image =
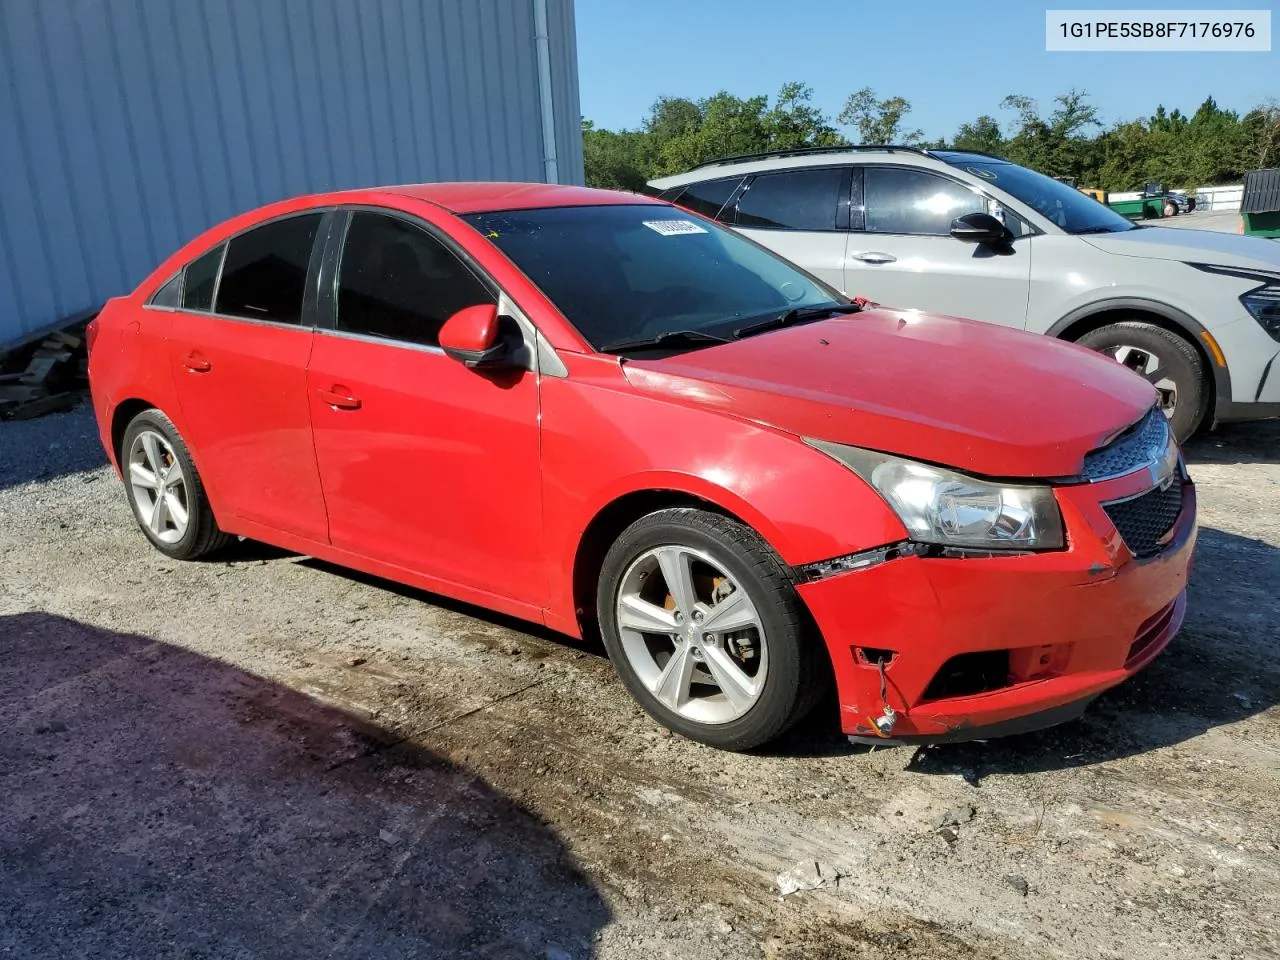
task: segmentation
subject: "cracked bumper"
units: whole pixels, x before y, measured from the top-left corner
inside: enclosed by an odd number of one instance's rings
[[[1093,698],[1141,670],[1164,649],[1182,625],[1196,533],[1195,486],[1185,484],[1183,508],[1165,550],[1149,560],[1134,561],[1100,504],[1133,493],[1121,482],[1058,489],[1070,547],[1065,551],[1005,557],[966,559],[907,557],[801,585],[799,589],[827,643],[837,679],[843,731],[853,738],[881,743],[920,743],[989,738],[1041,728],[1079,716]],[[1000,688],[965,696],[931,696],[930,684],[952,657],[986,651],[1009,651],[1008,682]],[[866,650],[893,652],[885,668],[887,700],[899,716],[889,740],[878,736],[873,721],[883,710],[879,668],[867,659]]]

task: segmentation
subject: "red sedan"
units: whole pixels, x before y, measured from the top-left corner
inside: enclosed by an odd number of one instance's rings
[[[578,638],[598,630],[621,679],[644,708],[669,728],[718,748],[747,749],[775,738],[810,710],[835,682],[846,734],[883,743],[991,737],[1061,722],[1148,663],[1180,628],[1196,528],[1194,490],[1150,384],[1108,359],[1059,341],[960,319],[872,307],[847,297],[740,235],[655,199],[583,188],[529,184],[432,184],[335,193],[272,204],[207,231],[169,259],[131,295],[109,301],[90,330],[90,379],[102,437],[144,534],[168,557],[195,559],[238,534],[538,622]]]

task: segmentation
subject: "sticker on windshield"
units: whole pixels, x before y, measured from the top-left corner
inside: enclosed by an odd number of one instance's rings
[[[704,234],[709,231],[692,221],[684,220],[653,220],[651,221],[642,221],[643,225],[664,236],[695,234]]]
[[[973,175],[989,180],[994,180],[998,177],[995,173],[989,170],[973,166],[966,166],[965,169]]]

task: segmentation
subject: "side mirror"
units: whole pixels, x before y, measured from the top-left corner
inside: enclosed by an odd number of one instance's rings
[[[482,304],[464,308],[451,316],[439,330],[439,343],[445,354],[470,368],[505,366],[508,353],[508,344],[501,339],[497,309],[494,304]]]
[[[971,213],[955,219],[951,222],[950,235],[955,239],[971,243],[990,244],[1001,242],[1009,237],[1009,232],[1000,220],[988,213]]]

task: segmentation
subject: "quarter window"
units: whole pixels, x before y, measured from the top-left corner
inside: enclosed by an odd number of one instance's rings
[[[158,307],[175,308],[181,306],[182,283],[184,271],[180,270],[158,290],[151,296],[150,305]]]
[[[716,218],[739,184],[742,177],[713,180],[689,185],[675,202],[681,206],[710,218]]]
[[[352,215],[340,264],[337,311],[337,329],[354,333],[436,347],[441,326],[454,313],[466,307],[495,302],[495,297],[455,254],[421,228],[398,218],[358,211]]]
[[[190,263],[185,269],[181,305],[183,309],[206,312],[212,309],[214,290],[226,245],[222,244]]]
[[[844,179],[844,169],[837,167],[822,167],[756,176],[737,202],[736,226],[800,230],[834,230],[840,198],[840,189]]]
[[[217,292],[216,312],[225,315],[293,324],[301,322],[303,293],[312,249],[323,214],[308,214],[271,222],[231,239]]]
[[[868,168],[865,177],[865,229],[869,232],[948,236],[952,220],[966,214],[985,211],[985,201],[982,195],[954,181],[927,172],[905,168]]]

